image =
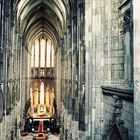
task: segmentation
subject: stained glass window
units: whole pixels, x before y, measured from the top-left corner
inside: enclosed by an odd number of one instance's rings
[[[52,48],[51,54],[52,52],[51,57],[52,55],[51,60],[51,67],[54,67],[54,48],[52,44],[51,50]]]
[[[31,66],[34,67],[34,53],[35,45],[33,43],[32,50],[32,55],[31,62]]]
[[[39,63],[41,68],[49,67],[48,68],[50,67],[54,67],[54,47],[50,39],[43,38],[39,39],[41,38],[37,39],[32,47],[32,50],[31,55],[32,53],[31,60],[31,67],[39,67]],[[46,62],[46,66],[45,64]]]
[[[35,43],[35,67],[39,67],[39,40],[36,40]]]
[[[47,59],[46,64],[47,62],[46,66],[49,67],[50,67],[51,63],[50,64],[51,56],[51,41],[49,39],[47,42]]]
[[[41,43],[40,48],[41,46],[40,53],[41,51],[40,57],[41,55],[40,62],[40,67],[45,67],[45,40],[43,39],[42,38]]]

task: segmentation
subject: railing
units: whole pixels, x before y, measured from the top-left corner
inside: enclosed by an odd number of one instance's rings
[[[54,78],[54,68],[32,68],[31,71],[31,77],[32,79],[45,78]]]

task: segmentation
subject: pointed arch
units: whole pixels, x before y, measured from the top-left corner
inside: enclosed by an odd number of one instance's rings
[[[116,124],[114,124],[111,129],[108,136],[107,140],[122,140],[119,130]]]

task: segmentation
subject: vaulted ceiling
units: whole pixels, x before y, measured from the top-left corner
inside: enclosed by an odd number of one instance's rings
[[[67,19],[65,18],[70,15],[69,14],[70,9],[69,9],[71,4],[75,4],[71,1],[65,0],[21,0],[17,1],[17,19],[19,22],[19,27],[21,30],[21,32],[24,36],[25,41],[29,42],[33,41],[39,36],[42,34],[44,34],[52,40],[54,41],[58,41],[63,35],[63,34],[65,31]]]

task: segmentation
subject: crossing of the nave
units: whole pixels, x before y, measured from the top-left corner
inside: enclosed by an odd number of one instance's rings
[[[139,117],[140,113],[140,61],[140,46],[139,35],[140,31],[139,0],[0,0],[0,140],[43,140],[115,140],[140,140],[140,121]]]

